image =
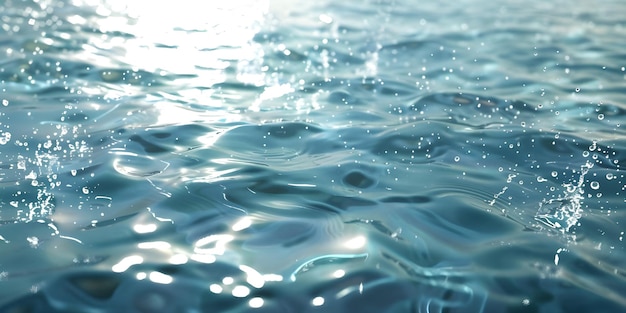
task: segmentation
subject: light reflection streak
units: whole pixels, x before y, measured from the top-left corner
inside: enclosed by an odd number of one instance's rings
[[[298,187],[313,188],[317,188],[317,185],[313,184],[301,183],[287,183],[288,186]]]
[[[250,290],[248,287],[240,285],[236,286],[232,289],[232,295],[235,297],[242,298],[247,296],[250,294]]]
[[[192,254],[190,257],[190,259],[200,263],[209,264],[216,262],[216,256],[211,254]]]
[[[282,275],[276,274],[263,274],[263,278],[265,282],[280,282],[284,280]]]
[[[337,270],[333,273],[333,277],[337,278],[341,278],[341,277],[345,276],[345,270],[341,269],[338,270]]]
[[[264,302],[263,298],[259,297],[253,297],[255,298],[251,298],[248,303],[251,308],[259,308],[263,306],[264,304]]]
[[[167,251],[171,248],[171,244],[167,242],[163,241],[156,241],[152,242],[142,242],[137,244],[138,249],[154,249],[158,250]]]
[[[325,300],[323,297],[319,296],[312,299],[311,304],[314,306],[322,306],[324,304]]]
[[[156,271],[154,271],[150,273],[148,277],[152,282],[160,284],[169,284],[173,282],[173,278],[172,276]]]
[[[362,236],[357,236],[345,242],[344,245],[346,248],[353,249],[358,249],[362,248],[366,245],[367,241],[366,237]]]
[[[250,217],[247,216],[242,218],[234,224],[232,225],[231,229],[236,232],[246,229],[250,227],[252,223],[252,221]]]
[[[186,264],[189,260],[189,259],[186,255],[182,254],[175,254],[170,257],[169,260],[168,260],[170,264],[179,265]]]
[[[150,207],[146,207],[147,211],[156,219],[161,222],[168,222],[173,223],[175,222],[171,219],[167,218],[163,218],[158,216],[154,213]]]
[[[82,244],[84,243],[80,240],[76,238],[68,236],[60,235],[59,238],[65,239],[69,240],[74,241],[80,244]],[[1,235],[0,237],[0,241],[2,239]]]
[[[212,235],[202,238],[195,242],[194,247],[194,252],[197,254],[204,254],[223,255],[226,249],[226,244],[234,239],[234,236],[227,234],[222,234],[218,235]],[[212,244],[214,247],[204,247]]]
[[[257,271],[251,267],[244,265],[240,265],[239,268],[248,275],[246,281],[252,286],[256,288],[262,288],[264,285],[265,281],[263,275],[262,275]]]
[[[119,262],[117,264],[113,265],[112,270],[113,272],[120,273],[124,272],[134,265],[142,264],[144,260],[142,256],[136,255],[132,255],[124,258]]]
[[[149,223],[151,224],[137,224],[133,225],[133,229],[136,233],[140,234],[144,234],[153,232],[157,230],[157,225],[153,223]]]
[[[362,253],[358,254],[332,254],[315,257],[305,262],[296,268],[290,275],[290,280],[296,282],[296,276],[301,272],[310,266],[314,265],[318,261],[328,259],[348,259],[367,258],[369,254],[367,253]]]
[[[209,289],[212,293],[217,294],[218,294],[222,293],[223,289],[223,287],[218,284],[211,284],[209,287]]]

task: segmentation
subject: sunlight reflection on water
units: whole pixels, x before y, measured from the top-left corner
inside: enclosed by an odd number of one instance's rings
[[[574,298],[613,308],[626,305],[623,290],[623,173],[624,65],[618,39],[624,32],[619,13],[582,4],[565,13],[553,3],[530,5],[524,0],[497,4],[463,0],[454,4],[377,0],[363,2],[239,0],[226,1],[8,0],[0,20],[1,88],[0,126],[0,309],[5,305],[3,297],[17,300],[6,307],[15,311],[47,312],[64,309],[142,312],[209,311],[218,308],[230,311],[355,311],[396,312],[567,311]]]

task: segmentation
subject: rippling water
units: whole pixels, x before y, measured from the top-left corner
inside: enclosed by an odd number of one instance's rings
[[[588,2],[554,1],[458,1],[444,5],[408,1],[225,1],[221,3],[194,1],[5,0],[0,12],[0,312],[600,312],[626,311],[625,193],[626,181],[622,168],[626,153],[626,53],[622,45],[626,34],[626,5],[621,1]]]

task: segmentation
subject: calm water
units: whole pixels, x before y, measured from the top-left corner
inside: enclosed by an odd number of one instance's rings
[[[626,132],[626,3],[622,1],[456,1],[447,5],[408,1],[194,1],[4,0],[0,14],[0,312],[626,312],[625,190]]]

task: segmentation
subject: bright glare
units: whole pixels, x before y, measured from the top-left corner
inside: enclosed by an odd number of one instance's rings
[[[147,274],[144,272],[138,272],[135,277],[136,277],[137,280],[143,280],[147,278]]]
[[[247,296],[250,294],[250,290],[248,287],[239,285],[233,288],[232,293],[233,296],[236,297],[242,298]]]
[[[160,272],[154,271],[149,274],[149,279],[153,282],[161,284],[169,284],[173,282],[173,277]]]
[[[264,281],[269,282],[278,282],[283,281],[283,276],[278,274],[264,274],[263,277]]]
[[[143,263],[143,257],[137,255],[133,255],[124,258],[119,262],[117,264],[113,265],[112,270],[114,272],[120,273],[124,272],[130,268],[131,266]]]
[[[229,276],[222,278],[222,283],[225,285],[230,285],[234,283],[234,278]]]
[[[340,278],[344,276],[345,275],[345,271],[341,269],[337,270],[333,273],[333,275],[335,278]]]
[[[325,300],[323,297],[315,297],[312,301],[312,305],[315,306],[320,306],[324,304]]]
[[[223,287],[218,284],[212,284],[209,286],[209,290],[214,293],[216,294],[220,294],[223,290]]]
[[[249,300],[249,306],[252,308],[259,308],[263,306],[264,302],[263,298],[259,297],[255,297]]]
[[[217,260],[216,259],[215,255],[209,254],[192,254],[190,257],[190,259],[200,263],[210,264],[215,262]]]
[[[139,249],[149,249],[164,250],[168,250],[171,246],[171,244],[167,242],[163,241],[155,241],[153,242],[142,242],[137,245]]]
[[[78,25],[97,23],[97,28],[103,32],[114,32],[118,31],[129,33],[133,36],[122,43],[111,43],[111,38],[103,36],[101,41],[90,43],[99,48],[106,48],[112,46],[125,48],[124,63],[153,72],[159,69],[175,73],[189,73],[194,71],[199,64],[202,68],[224,69],[228,64],[221,60],[226,58],[225,52],[230,59],[249,60],[259,52],[243,48],[251,41],[269,8],[269,1],[245,0],[214,1],[181,0],[173,1],[81,0],[74,0],[74,5],[98,7],[97,12],[106,17],[91,21],[78,16],[72,17],[71,22]],[[215,51],[215,45],[226,47],[241,47],[230,51]],[[173,49],[151,49],[155,43]]]
[[[350,249],[358,249],[362,248],[366,245],[367,241],[367,239],[363,236],[358,236],[349,240],[344,243],[345,247],[346,247]]]
[[[157,225],[152,223],[148,224],[136,224],[133,226],[133,230],[138,233],[141,234],[150,233],[156,231],[157,227]]]
[[[252,286],[256,288],[262,288],[265,282],[264,277],[259,272],[252,268],[248,266],[244,265],[240,265],[239,268],[244,272],[247,274],[247,282]]]
[[[187,263],[189,259],[186,255],[182,254],[174,254],[176,255],[172,255],[169,259],[169,263],[171,264],[178,265],[185,264]]]
[[[226,234],[220,235],[212,235],[199,239],[195,244],[194,252],[198,254],[208,254],[221,255],[225,252],[225,248],[226,244],[234,239],[234,236]]]
[[[252,222],[251,218],[246,216],[242,218],[233,225],[232,228],[233,231],[240,231],[245,229],[251,226]]]

